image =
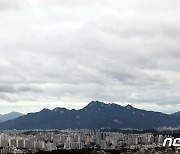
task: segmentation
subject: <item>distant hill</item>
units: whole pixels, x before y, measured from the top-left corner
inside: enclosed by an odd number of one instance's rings
[[[17,112],[12,112],[7,114],[1,115],[0,113],[0,122],[4,122],[5,121],[17,118],[24,115],[24,114]]]
[[[170,115],[172,115],[178,117],[180,117],[180,111],[178,112],[176,112]]]
[[[146,129],[150,129],[165,126],[180,126],[180,118],[158,112],[149,111],[137,109],[130,105],[124,107],[113,103],[106,104],[102,102],[96,101],[92,101],[85,107],[79,110],[74,110],[76,109],[69,110],[65,108],[56,108],[52,110],[44,109],[39,112],[34,113],[30,113],[12,120],[7,121],[0,124],[0,129],[58,129],[65,129],[70,128],[74,129],[85,128],[114,128],[112,129],[121,128],[125,128]]]

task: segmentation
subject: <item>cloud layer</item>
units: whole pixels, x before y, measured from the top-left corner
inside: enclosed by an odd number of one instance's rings
[[[5,113],[14,110],[24,112],[37,111],[45,107],[52,108],[59,106],[70,108],[80,108],[84,106],[91,100],[99,100],[107,102],[115,102],[125,106],[128,103],[140,108],[165,112],[169,113],[180,110],[180,24],[179,16],[180,12],[180,2],[177,0],[172,1],[168,0],[136,0],[138,1],[130,0],[125,1],[113,0],[101,0],[97,1],[93,0],[71,0],[67,1],[51,0],[27,0],[23,1],[17,0],[0,0],[0,17],[1,21],[0,28],[0,101],[1,113]]]

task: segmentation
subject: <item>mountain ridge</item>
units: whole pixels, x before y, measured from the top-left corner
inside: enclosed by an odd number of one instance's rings
[[[9,120],[14,119],[18,117],[25,115],[19,112],[9,112],[11,113],[4,114],[0,114],[0,122],[3,122]]]
[[[170,114],[177,117],[180,117],[180,111],[177,112]]]
[[[69,128],[73,129],[86,128],[92,129],[97,128],[124,128],[145,129],[156,128],[166,126],[174,126],[172,127],[180,126],[180,118],[170,115],[159,112],[149,111],[138,109],[130,105],[124,107],[120,105],[113,103],[107,103],[97,101],[93,101],[83,108],[78,110],[72,109],[71,110],[64,108],[58,107],[52,110],[44,109],[38,112],[32,113],[28,113],[28,114],[12,120],[10,120],[0,124],[0,129],[67,129]]]

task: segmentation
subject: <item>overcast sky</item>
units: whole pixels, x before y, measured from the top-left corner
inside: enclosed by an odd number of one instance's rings
[[[128,104],[138,108],[169,113],[180,111],[180,22],[179,18],[180,14],[180,0],[0,0],[0,107],[1,114],[13,111],[18,111],[23,113],[39,111],[44,108],[52,109],[56,107],[62,107],[79,109],[83,107],[93,100],[97,100],[107,102],[114,102],[124,106]]]

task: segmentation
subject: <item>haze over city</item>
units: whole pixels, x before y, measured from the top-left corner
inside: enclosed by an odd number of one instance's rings
[[[176,0],[172,1],[168,0],[128,0],[124,1],[114,0],[70,0],[66,1],[52,0],[0,0],[0,73],[0,114],[16,111],[23,113],[34,112],[46,108],[52,109],[56,107],[62,107],[79,109],[87,105],[91,100],[97,100],[109,103],[114,102],[123,106],[130,104],[135,107],[148,110],[159,111],[166,113],[172,113],[180,110],[180,22],[179,18],[180,12],[180,1]]]

